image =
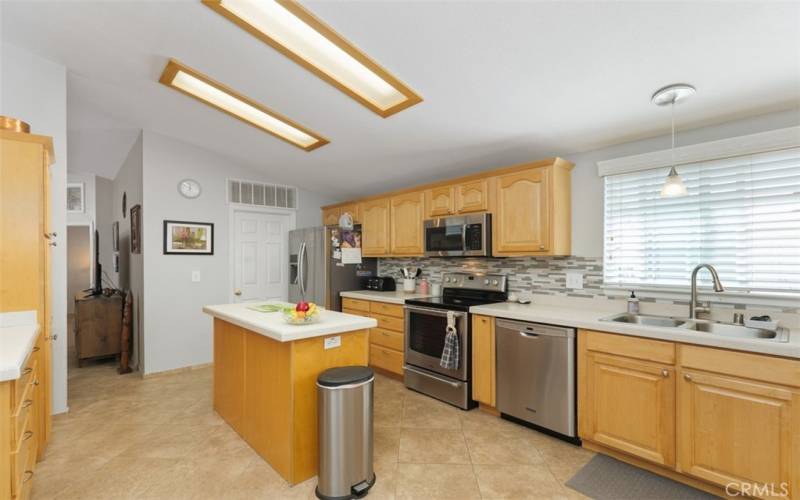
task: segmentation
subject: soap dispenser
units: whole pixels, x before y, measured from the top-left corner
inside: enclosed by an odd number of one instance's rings
[[[632,290],[629,298],[627,304],[627,312],[630,314],[639,314],[640,307],[639,306],[639,299],[635,295],[634,291]]]

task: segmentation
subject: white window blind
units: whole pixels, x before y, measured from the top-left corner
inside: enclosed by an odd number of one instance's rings
[[[604,283],[611,286],[689,286],[691,270],[699,263],[711,263],[718,271],[723,284],[728,290],[800,293],[800,147],[680,166],[678,170],[688,189],[688,197],[660,198],[660,192],[669,168],[662,168],[605,177],[605,216]],[[708,273],[702,270],[699,276],[701,284],[709,286]]]

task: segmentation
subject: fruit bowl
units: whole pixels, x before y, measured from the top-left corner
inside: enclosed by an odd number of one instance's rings
[[[305,325],[314,323],[320,319],[319,310],[314,303],[302,303],[302,302],[294,306],[290,306],[282,309],[282,314],[283,318],[288,324],[297,325]]]

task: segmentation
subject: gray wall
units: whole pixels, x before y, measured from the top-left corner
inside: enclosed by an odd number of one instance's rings
[[[133,350],[131,358],[131,365],[143,372],[144,364],[140,354],[143,350],[144,337],[142,331],[144,316],[144,279],[143,258],[142,254],[135,255],[130,253],[130,208],[137,204],[142,204],[142,211],[146,214],[146,210],[142,202],[143,186],[142,180],[143,142],[140,134],[111,184],[111,197],[110,212],[111,222],[119,221],[119,272],[113,272],[113,266],[109,265],[107,272],[118,287],[124,290],[130,290],[133,294]],[[124,218],[121,210],[123,193],[127,193],[127,206]],[[108,237],[110,242],[110,227]]]
[[[603,196],[604,184],[602,178],[598,176],[596,162],[609,159],[667,149],[670,147],[670,136],[666,135],[645,140],[626,143],[598,150],[564,156],[575,164],[572,176],[573,223],[572,254],[576,256],[589,257],[601,257],[603,253]],[[676,142],[677,146],[683,146],[793,126],[800,124],[800,108],[792,110],[763,115],[747,119],[729,122],[724,124],[685,131],[678,130]]]
[[[52,344],[52,413],[57,414],[67,411],[67,277],[66,254],[66,208],[67,137],[66,126],[67,107],[66,100],[66,67],[43,58],[3,41],[0,47],[0,114],[21,119],[30,124],[32,133],[52,137],[55,151],[55,163],[50,167],[51,181],[51,230],[59,235],[58,246],[51,248],[51,288],[52,334],[58,335]]]
[[[75,295],[85,289],[89,288],[91,280],[91,260],[90,227],[85,225],[68,226],[67,237],[67,264],[68,270],[67,281],[68,313],[74,313],[74,299]]]
[[[146,374],[212,362],[212,319],[200,311],[204,305],[229,302],[229,277],[228,226],[229,208],[226,201],[226,177],[238,178],[257,181],[270,182],[269,171],[258,171],[239,165],[227,158],[187,143],[145,130],[143,140],[144,218],[145,344]],[[163,255],[163,220],[182,220],[214,223],[214,255]],[[321,225],[320,206],[333,201],[302,190],[298,193],[299,207],[296,213],[296,227]],[[185,199],[177,191],[178,181],[190,177],[201,183],[202,195],[194,200]],[[200,271],[201,282],[191,281],[191,271]]]
[[[110,277],[113,285],[118,286],[118,283],[113,274],[113,262],[112,225],[114,219],[113,208],[113,181],[96,175],[95,180],[95,226],[99,233],[99,258],[104,274],[109,277],[104,279],[104,287],[109,286],[107,281]]]

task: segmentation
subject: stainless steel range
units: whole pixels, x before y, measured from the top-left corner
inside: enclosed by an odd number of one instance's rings
[[[431,396],[464,409],[472,408],[477,404],[472,400],[471,385],[471,321],[469,311],[469,306],[500,302],[507,300],[505,276],[473,273],[445,273],[443,277],[443,297],[405,300],[405,354],[404,379],[406,387]],[[452,316],[457,342],[447,342],[448,312]],[[457,350],[458,355],[442,361],[446,346],[452,355]]]

